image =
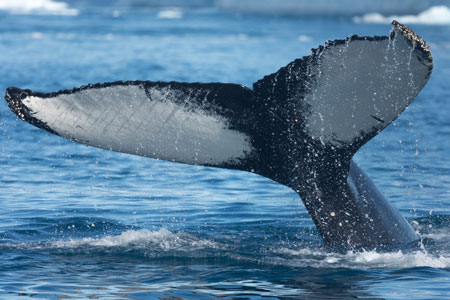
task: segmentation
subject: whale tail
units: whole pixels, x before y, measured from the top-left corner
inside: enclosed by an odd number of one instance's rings
[[[254,84],[254,91],[260,104],[260,115],[264,115],[265,123],[261,128],[268,132],[277,132],[265,137],[269,139],[264,144],[277,148],[269,155],[280,161],[290,157],[312,155],[312,160],[321,153],[349,163],[350,159],[359,148],[385,128],[403,112],[424,86],[430,77],[433,65],[432,58],[428,47],[423,40],[407,27],[394,21],[392,30],[389,36],[361,37],[355,35],[343,40],[328,41],[325,45],[313,50],[310,56],[295,60],[275,73],[267,76]],[[280,140],[288,143],[292,140],[298,141],[296,149],[279,142]],[[283,182],[290,179],[283,177]]]
[[[183,163],[238,169],[258,173],[290,187],[299,193],[325,241],[334,244],[350,243],[354,245],[393,244],[411,240],[417,237],[407,223],[382,197],[378,191],[368,194],[366,177],[350,159],[358,149],[397,118],[420,91],[429,79],[433,63],[428,47],[423,40],[407,27],[394,21],[390,36],[374,37],[352,36],[344,40],[331,41],[313,50],[311,55],[294,61],[273,74],[267,76],[255,83],[252,90],[238,84],[132,81],[97,84],[51,93],[39,93],[13,87],[7,89],[5,98],[12,111],[25,121],[59,136],[95,147]],[[398,229],[389,229],[390,224],[383,215],[383,210],[392,212]],[[376,226],[367,223],[362,215],[386,224]]]

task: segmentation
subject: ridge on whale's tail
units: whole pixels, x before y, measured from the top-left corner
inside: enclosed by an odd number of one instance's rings
[[[7,89],[5,98],[12,111],[25,121],[59,136],[85,144],[110,150],[184,163],[236,169],[258,173],[290,187],[299,193],[322,237],[329,244],[360,246],[370,246],[409,243],[417,239],[415,232],[395,208],[388,203],[370,180],[351,159],[359,148],[398,117],[425,85],[431,74],[432,60],[428,47],[423,40],[407,27],[394,21],[391,34],[380,37],[364,37],[352,36],[344,40],[331,41],[313,50],[312,54],[292,62],[275,73],[267,76],[255,83],[252,90],[238,84],[132,81],[97,84],[51,93],[40,93],[13,87]]]

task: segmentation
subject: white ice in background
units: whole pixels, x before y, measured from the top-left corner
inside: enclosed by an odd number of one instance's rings
[[[386,24],[390,23],[394,19],[401,23],[410,24],[438,25],[450,25],[450,8],[446,6],[434,6],[416,15],[402,15],[404,16],[393,15],[386,17],[379,13],[372,13],[366,14],[361,17],[357,16],[353,18],[354,22],[359,23],[375,23]]]
[[[298,41],[301,42],[311,42],[312,40],[312,38],[310,36],[306,35],[299,35],[298,37]]]
[[[0,11],[6,11],[12,14],[27,14],[50,15],[55,15],[74,16],[78,15],[79,11],[73,8],[69,8],[68,4],[64,2],[49,0],[0,0]]]
[[[160,19],[179,19],[183,18],[183,12],[181,9],[177,8],[169,8],[171,9],[166,9],[162,10],[157,13],[157,18]]]
[[[129,230],[124,232],[119,235],[111,235],[100,238],[86,238],[78,240],[60,241],[55,242],[52,246],[59,248],[73,248],[85,246],[100,247],[132,247],[162,250],[174,250],[181,249],[192,250],[206,248],[217,248],[218,246],[215,242],[203,239],[196,238],[196,237],[184,232],[175,233],[165,228],[162,228],[156,231],[151,231],[146,229],[136,230]]]
[[[120,17],[121,13],[120,10],[115,10],[112,12],[112,16],[115,18],[116,18]]]

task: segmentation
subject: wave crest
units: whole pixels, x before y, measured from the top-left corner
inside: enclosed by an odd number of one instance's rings
[[[208,240],[198,238],[184,232],[173,233],[165,228],[162,228],[157,231],[152,231],[145,229],[137,230],[129,230],[124,232],[119,235],[112,236],[108,236],[101,238],[86,238],[78,240],[62,241],[55,242],[53,246],[57,248],[75,248],[87,246],[96,247],[126,247],[155,249],[154,248],[165,250],[176,250],[185,249],[189,250],[207,248],[217,248],[218,246],[215,242]]]

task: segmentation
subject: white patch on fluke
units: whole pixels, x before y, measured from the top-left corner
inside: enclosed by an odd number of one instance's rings
[[[409,41],[405,39],[401,33],[397,31],[394,39],[362,40],[350,40],[325,48],[318,58],[316,64],[311,67],[309,75],[314,79],[314,85],[305,99],[310,108],[310,114],[306,117],[307,129],[312,137],[318,140],[338,146],[350,143],[353,139],[370,132],[383,129],[402,112],[415,97],[426,83],[429,67],[420,60],[423,54],[418,49],[414,49]]]
[[[150,100],[142,85],[115,85],[107,87],[86,89],[70,94],[61,94],[50,98],[28,97],[21,101],[29,109],[34,117],[40,120],[63,137],[92,146],[120,152],[191,164],[201,164],[218,165],[224,163],[232,163],[244,158],[253,150],[248,135],[229,128],[227,120],[223,117],[194,104],[189,93],[176,90],[165,87],[154,87],[149,90]]]

